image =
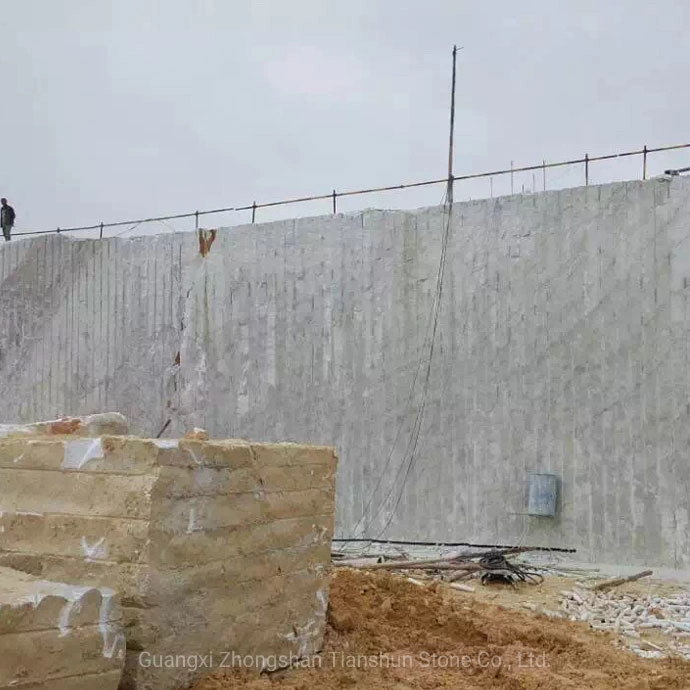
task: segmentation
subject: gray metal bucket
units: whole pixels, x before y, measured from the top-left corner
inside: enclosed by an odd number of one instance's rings
[[[556,516],[558,489],[558,480],[557,476],[552,474],[530,473],[528,476],[528,507],[527,511],[529,515],[549,517]]]

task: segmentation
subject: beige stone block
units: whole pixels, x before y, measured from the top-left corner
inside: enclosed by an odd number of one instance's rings
[[[270,492],[281,490],[300,490],[322,488],[332,491],[334,487],[335,467],[331,461],[320,464],[311,464],[307,466],[280,466],[262,465],[258,470],[264,490]]]
[[[258,665],[253,669],[260,672],[262,660],[266,669],[271,669],[279,660],[269,658],[284,656],[287,663],[277,664],[278,667],[287,665],[292,654],[293,663],[300,644],[292,636],[293,631],[277,633],[263,617],[259,616],[239,622],[222,623],[216,622],[209,625],[201,637],[195,637],[191,645],[185,649],[185,655],[198,665],[196,671],[192,671],[193,664],[188,664],[186,669],[180,660],[176,669],[142,667],[142,661],[147,664],[152,657],[159,661],[175,655],[179,648],[174,638],[163,639],[153,652],[128,651],[125,674],[130,680],[124,680],[121,690],[146,688],[152,690],[164,687],[185,687],[192,678],[207,674],[210,670],[223,668],[228,669],[239,660],[248,669],[252,663]],[[317,628],[314,635],[310,653],[315,652],[321,645],[322,628],[320,636]],[[247,659],[246,655],[252,655],[252,660]],[[200,666],[201,662],[210,666]]]
[[[115,622],[120,620],[121,615],[118,596],[110,588],[72,585],[36,577],[26,573],[5,567],[0,567],[0,633],[33,631],[53,628],[64,632],[67,628],[80,626],[96,622]]]
[[[63,437],[14,438],[0,439],[0,468],[74,471],[122,474],[149,474],[158,464],[159,455],[164,452],[155,441],[121,436],[104,436],[95,438]]]
[[[260,495],[260,500],[264,517],[269,519],[276,520],[287,518],[297,518],[323,514],[333,510],[334,496],[332,491],[319,488],[293,491],[265,492]]]
[[[57,470],[61,468],[64,458],[64,444],[62,440],[53,439],[2,438],[0,442],[0,468],[21,469],[52,469]]]
[[[291,443],[252,443],[252,449],[255,461],[260,466],[296,466],[329,464],[335,467],[336,457],[333,447],[323,446],[314,446]]]
[[[155,572],[148,565],[94,561],[46,555],[9,553],[0,553],[0,566],[15,569],[39,578],[92,587],[104,586],[119,592],[123,599],[134,599],[142,605],[148,605],[151,597],[160,589]]]
[[[179,636],[172,636],[165,647],[152,650],[128,650],[121,683],[118,690],[175,690],[188,687],[191,681],[212,671],[214,666],[203,665],[203,658],[208,656],[206,650],[212,641],[211,631],[207,630],[208,642],[206,636],[190,635],[187,644],[181,644]]]
[[[123,606],[123,623],[129,647],[133,649],[153,649],[173,630],[183,629],[190,635],[198,636],[210,625],[217,622],[229,625],[237,617],[252,611],[265,610],[270,617],[270,611],[286,599],[308,611],[320,607],[319,591],[324,597],[328,586],[327,574],[315,567],[278,575],[270,576],[243,571],[242,563],[223,564],[226,569],[222,571],[220,564],[183,573],[184,589],[175,591],[168,590],[168,600],[160,602],[157,606],[145,609],[130,609]]]
[[[304,554],[301,561],[299,555],[288,551],[286,556],[281,552],[264,555],[259,557],[242,557],[230,558],[187,568],[177,571],[169,571],[160,575],[159,592],[173,593],[173,596],[187,596],[199,591],[218,590],[222,596],[224,589],[230,588],[234,589],[246,583],[267,583],[277,577],[307,577],[320,585],[327,576],[328,569],[323,563],[318,561],[319,551]],[[179,583],[175,588],[175,578]],[[227,596],[235,596],[232,592]]]
[[[273,650],[283,650],[298,657],[303,657],[317,652],[321,648],[326,619],[326,607],[316,600],[316,595],[311,601],[293,602],[288,598],[272,607],[249,612],[235,619],[234,627],[243,634],[236,644],[243,653],[258,654]]]
[[[162,625],[160,629],[168,632],[149,641],[145,649],[128,649],[122,688],[152,689],[184,687],[189,680],[232,661],[231,654],[296,655],[300,652],[314,653],[321,645],[325,620],[325,607],[316,598],[316,594],[310,591],[304,600],[290,607],[280,604],[278,598],[294,600],[297,593],[287,589],[272,598],[272,604],[236,616],[234,612],[242,608],[230,600],[231,609],[218,603],[215,596],[212,600],[219,610],[206,617],[198,616],[186,618],[187,632],[184,645],[180,645],[179,637],[168,633],[178,624],[173,621]],[[165,659],[172,659],[172,667],[165,667]],[[211,666],[200,666],[201,660]]]
[[[150,563],[161,568],[171,568],[217,560],[240,555],[248,556],[288,548],[307,548],[319,546],[330,546],[330,536],[332,532],[332,515],[324,515],[268,521],[241,526],[223,527],[212,530],[187,531],[174,533],[155,529],[151,529]]]
[[[246,466],[232,469],[219,466],[173,467],[161,467],[158,481],[155,488],[156,495],[168,498],[188,498],[196,496],[229,495],[258,492],[299,491],[322,488],[332,493],[334,482],[334,471],[331,464],[301,466]]]
[[[116,472],[126,474],[145,474],[151,472],[158,464],[161,449],[155,440],[143,439],[121,436],[104,436],[101,440],[104,458],[91,461],[84,467],[89,471]]]
[[[59,678],[54,678],[43,682],[9,686],[6,686],[8,690],[39,690],[117,690],[121,679],[122,673],[120,669],[110,671],[91,674],[71,676]],[[0,690],[5,690],[5,688],[0,688]]]
[[[193,620],[182,645],[179,635],[168,633],[159,637],[145,649],[128,649],[122,684],[120,690],[160,690],[164,688],[180,688],[188,686],[189,681],[220,667],[228,652],[240,648],[238,644],[245,632],[249,634],[253,631],[238,629],[232,619],[205,621],[201,625],[198,620]]]
[[[152,475],[128,476],[59,471],[55,472],[0,468],[0,485],[2,489],[0,496],[0,512],[59,513],[77,515],[106,516],[145,519],[151,515],[151,490],[156,478]]]
[[[279,606],[287,602],[298,609],[309,611],[321,609],[321,601],[314,601],[322,595],[325,602],[328,589],[328,578],[324,575],[315,573],[313,569],[305,569],[295,572],[264,578],[260,580],[250,580],[236,584],[237,591],[232,593],[226,591],[224,596],[220,588],[201,590],[194,596],[201,597],[204,591],[209,592],[205,617],[207,621],[222,620],[251,611],[255,612],[265,610],[268,615]]]
[[[119,669],[124,662],[125,650],[125,640],[119,625],[106,624],[102,625],[91,625],[71,629],[64,635],[55,630],[48,630],[17,633],[7,633],[0,637],[0,648],[4,651],[0,656],[0,687],[15,685],[20,682],[39,681],[53,677],[87,674],[96,674]]]
[[[175,534],[151,532],[150,557],[151,564],[161,568],[175,568],[193,566],[239,557],[250,557],[255,558],[261,555],[291,550],[304,556],[311,551],[317,551],[322,554],[331,547],[328,541],[320,538],[321,532],[319,527],[313,523],[315,519],[309,518],[249,525],[239,528],[220,528],[216,530],[186,534]],[[271,539],[270,527],[266,525],[273,525],[276,529],[275,540]],[[289,523],[286,528],[281,522]],[[290,527],[296,530],[291,532]]]
[[[14,686],[19,683],[38,682],[55,677],[102,673],[120,670],[124,662],[125,642],[120,624],[121,614],[117,595],[110,589],[73,585],[41,579],[5,568],[0,569],[0,688]]]
[[[183,649],[184,645],[179,637],[183,633],[185,637],[190,643],[204,637],[208,628],[208,623],[203,606],[207,603],[200,594],[194,596],[194,607],[186,602],[176,604],[168,601],[166,605],[143,611],[125,611],[124,628],[128,649],[136,651],[154,651],[161,643],[162,639],[172,636],[178,636],[178,649]],[[227,617],[228,623],[232,618]]]
[[[152,527],[174,534],[184,533],[189,534],[196,532],[227,527],[240,527],[262,521],[265,509],[259,493],[255,494],[240,494],[225,496],[205,496],[177,499],[168,499],[162,498],[155,503],[152,519]]]
[[[108,561],[137,563],[146,561],[148,556],[148,522],[141,520],[130,520],[122,518],[101,518],[56,514],[37,515],[33,514],[3,512],[0,516],[0,551],[70,557],[90,561]]]
[[[11,635],[23,632],[33,632],[50,629],[59,629],[61,634],[67,634],[68,628],[83,626],[99,620],[100,610],[103,603],[103,597],[100,590],[64,585],[62,593],[43,593],[35,592],[19,597],[11,603],[3,603],[0,609],[0,635]],[[119,608],[112,606],[105,610],[109,617],[116,616],[115,621],[120,619]],[[6,591],[0,594],[5,600],[7,596]]]
[[[47,579],[65,581],[82,587],[106,586],[121,592],[123,628],[130,651],[165,652],[175,654],[208,650],[220,643],[246,650],[299,652],[321,644],[333,519],[335,456],[332,449],[288,444],[251,444],[241,440],[222,441],[150,439],[110,436],[95,439],[64,436],[0,439],[0,511],[0,562]],[[188,669],[181,673],[131,668],[123,688],[171,690],[196,675]],[[62,616],[60,602],[47,599],[38,621]],[[85,624],[69,627],[86,632],[96,603],[84,597]],[[25,625],[34,625],[25,611]]]
[[[199,465],[194,467],[165,466],[160,468],[159,478],[155,488],[155,498],[190,498],[198,496],[234,495],[258,491],[262,490],[262,479],[258,470],[251,466],[232,468]]]
[[[302,491],[269,493],[262,491],[246,494],[240,494],[201,496],[179,499],[168,499],[162,498],[155,503],[153,525],[157,529],[176,534],[212,531],[220,528],[237,527],[273,520],[304,518],[314,515],[326,514],[333,510],[333,496],[331,492],[318,489],[309,489]]]
[[[292,547],[314,546],[324,544],[330,544],[333,530],[333,512],[321,515],[315,515],[302,518],[292,518],[270,521],[252,526],[247,535],[238,535],[239,552],[247,555],[264,552],[268,550]]]
[[[232,468],[238,468],[252,465],[251,447],[248,443],[240,440],[204,441],[192,439],[180,439],[182,440],[163,442],[170,446],[166,454],[161,453],[159,461],[161,465],[170,465],[184,467],[212,466]]]

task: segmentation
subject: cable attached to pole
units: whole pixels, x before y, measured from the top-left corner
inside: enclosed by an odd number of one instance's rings
[[[370,508],[386,474],[402,431],[403,422],[398,426],[398,431],[384,466],[354,529],[355,533],[364,522],[363,533],[367,531],[385,508],[401,478],[399,488],[391,511],[377,536],[381,536],[387,529],[394,517],[401,501],[407,481],[414,466],[419,438],[425,414],[430,379],[437,333],[448,242],[451,227],[453,194],[453,158],[456,78],[456,59],[459,48],[454,44],[452,55],[453,59],[452,76],[450,124],[447,189],[443,203],[444,208],[439,264],[429,323],[427,327],[427,334],[422,345],[422,351],[412,384],[408,401],[408,412],[410,407],[420,372],[425,371],[422,387],[422,400],[418,407],[403,457],[388,491],[372,516],[368,515]],[[425,364],[423,358],[428,344],[429,349]]]

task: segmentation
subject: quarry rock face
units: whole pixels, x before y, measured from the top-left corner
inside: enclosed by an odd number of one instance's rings
[[[111,591],[119,593],[127,648],[122,688],[166,690],[176,688],[210,669],[186,663],[162,668],[155,662],[173,654],[227,663],[225,654],[306,656],[320,649],[327,605],[327,569],[333,526],[335,458],[333,448],[285,444],[250,443],[242,440],[146,439],[115,435],[83,436],[16,435],[0,438],[0,565],[46,580],[96,592]]]
[[[0,568],[0,689],[91,690],[117,690],[125,658],[125,640],[121,626],[121,613],[117,595],[110,589],[103,587],[74,586],[41,579],[7,568]]]
[[[338,536],[487,544],[529,544],[576,549],[580,560],[690,569],[690,476],[688,472],[690,365],[684,346],[690,337],[690,177],[676,177],[498,197],[467,202],[410,211],[374,210],[220,228],[216,234],[169,233],[145,237],[83,240],[60,235],[42,235],[0,245],[0,419],[29,421],[102,409],[121,410],[137,435],[180,435],[198,426],[216,438],[244,437],[334,445],[340,455],[336,520]],[[528,473],[547,473],[559,477],[559,513],[553,520],[525,515]],[[445,245],[443,290],[437,291],[440,259]],[[438,311],[438,329],[432,358],[430,332]]]

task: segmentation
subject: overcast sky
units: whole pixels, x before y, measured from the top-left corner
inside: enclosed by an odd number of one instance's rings
[[[115,0],[0,0],[0,73],[2,77],[0,191],[16,207],[18,229],[39,229],[265,201],[287,197],[442,177],[446,174],[451,46],[456,43],[465,47],[459,55],[455,174],[572,157],[690,141],[690,3],[684,0],[653,3],[646,0],[505,0],[474,2],[455,0]],[[442,188],[402,196],[401,192],[343,201],[341,208],[416,206],[441,201]],[[639,175],[637,167],[593,170],[594,181]],[[279,216],[328,212],[328,202],[306,207],[290,207]],[[571,179],[559,171],[549,174],[549,185],[581,184],[581,170]],[[455,195],[489,196],[487,180]],[[244,222],[247,214],[204,221],[206,226]],[[524,175],[515,184],[540,187],[542,179]],[[650,159],[651,173],[660,172],[667,160]],[[690,150],[672,161],[690,166]]]

